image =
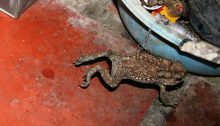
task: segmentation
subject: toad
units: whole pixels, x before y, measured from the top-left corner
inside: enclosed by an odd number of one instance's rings
[[[111,62],[111,70],[109,71],[105,68],[99,65],[97,65],[86,72],[84,77],[85,79],[81,85],[79,85],[83,88],[84,88],[88,87],[91,79],[94,74],[98,72],[106,83],[106,84],[112,88],[116,88],[120,83],[121,81],[125,79],[129,79],[137,82],[143,84],[154,84],[159,86],[160,88],[160,96],[161,102],[165,105],[170,105],[172,106],[177,103],[172,103],[169,98],[168,100],[166,88],[168,86],[173,86],[179,84],[183,79],[186,75],[186,71],[185,70],[179,62],[169,60],[154,56],[146,52],[139,52],[128,54],[119,54],[115,52],[111,51],[106,51],[104,52],[97,53],[93,55],[83,56],[79,57],[75,62],[75,65],[78,66],[82,64],[83,63],[95,60],[103,57],[108,58]]]

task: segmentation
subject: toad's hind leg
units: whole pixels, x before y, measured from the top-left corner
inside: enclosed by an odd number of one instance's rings
[[[99,58],[105,57],[109,57],[115,55],[115,53],[111,51],[104,51],[106,52],[97,53],[93,55],[79,57],[75,62],[76,67],[77,66],[82,64],[82,63],[90,61],[95,60]]]
[[[119,70],[120,74],[121,75],[117,76],[113,75],[109,73],[109,71],[105,68],[102,67],[98,65],[96,65],[96,66],[92,68],[88,71],[87,71],[85,75],[85,79],[83,83],[79,86],[86,88],[84,87],[88,87],[91,79],[94,74],[98,72],[100,73],[102,78],[106,83],[106,84],[112,88],[114,88],[118,86],[121,81],[123,77],[123,75]]]

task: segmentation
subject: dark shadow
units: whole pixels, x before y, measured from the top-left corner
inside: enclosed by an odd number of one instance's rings
[[[184,81],[179,82],[178,84],[174,85],[170,85],[166,86],[166,91],[172,91],[180,89],[184,84]]]
[[[115,7],[118,8],[118,3],[117,5],[118,0],[112,0]]]
[[[99,79],[99,80],[104,87],[109,91],[112,92],[116,90],[117,88],[118,87],[114,88],[110,87],[103,79],[100,74],[101,73],[97,73],[93,76],[97,76]]]
[[[129,79],[124,79],[126,80],[121,80],[123,81],[119,84],[127,84],[134,87],[141,88],[155,89],[159,91],[160,87],[159,88],[158,84],[150,83],[142,83],[134,81]]]

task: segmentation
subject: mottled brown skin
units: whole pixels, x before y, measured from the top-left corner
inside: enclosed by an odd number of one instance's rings
[[[89,56],[84,56],[80,57],[75,61],[75,65],[78,66],[85,62],[91,61],[96,59],[98,58],[105,57],[109,58],[112,64],[111,70],[111,74],[106,68],[104,68],[99,65],[97,65],[86,72],[84,81],[81,85],[81,87],[88,87],[89,84],[92,76],[98,71],[101,75],[104,81],[112,88],[114,88],[118,86],[120,82],[124,79],[128,79],[145,84],[156,84],[160,86],[160,98],[163,104],[166,105],[172,105],[176,103],[172,103],[167,99],[166,94],[166,88],[164,88],[168,85],[175,85],[179,83],[186,75],[186,71],[185,70],[180,63],[168,60],[158,57],[156,57],[145,52],[128,54],[126,55],[121,55],[111,51],[107,51],[105,52],[97,53],[97,54]]]

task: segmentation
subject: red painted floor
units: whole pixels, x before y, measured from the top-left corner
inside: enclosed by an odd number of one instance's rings
[[[89,126],[133,126],[138,125],[153,99],[156,98],[156,91],[152,89],[143,89],[124,84],[114,91],[110,91],[105,88],[97,78],[91,81],[90,87],[82,90],[79,86],[83,79],[83,74],[89,66],[84,66],[77,68],[71,63],[81,55],[107,49],[107,45],[93,43],[96,33],[88,31],[88,28],[78,27],[72,27],[68,22],[69,17],[77,18],[77,15],[61,6],[50,2],[44,3],[44,0],[39,0],[17,20],[15,20],[4,14],[0,13],[0,75],[0,125],[4,126]]]

